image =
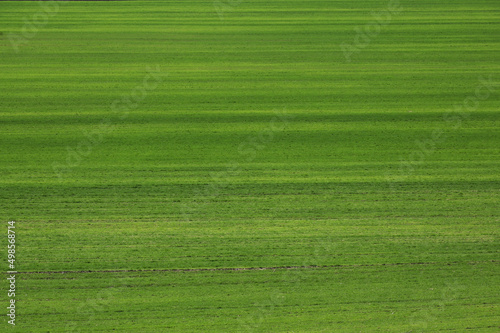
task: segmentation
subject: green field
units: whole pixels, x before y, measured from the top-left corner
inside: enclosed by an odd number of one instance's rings
[[[16,325],[8,324],[8,279],[1,284],[2,332],[497,332],[500,328],[499,262],[500,190],[500,2],[496,0],[392,1],[372,0],[347,1],[72,1],[68,2],[0,1],[0,172],[2,271],[8,278],[7,221],[15,220]]]

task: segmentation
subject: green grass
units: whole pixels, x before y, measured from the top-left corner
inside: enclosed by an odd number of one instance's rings
[[[500,136],[499,132],[500,6],[496,0],[428,1],[401,1],[402,10],[347,62],[340,45],[354,42],[357,28],[373,22],[372,11],[384,11],[389,1],[243,1],[225,10],[221,21],[212,2],[124,1],[59,2],[59,11],[15,52],[9,40],[40,8],[39,2],[0,2],[0,148],[0,195],[3,221],[16,220],[17,319],[13,329],[5,317],[1,329],[23,332],[109,331],[134,332],[375,332],[498,331]],[[112,102],[128,97],[158,65],[162,81],[128,112],[113,112]],[[473,100],[478,105],[461,114],[453,110]],[[0,263],[7,272],[7,254],[4,250]],[[480,81],[485,77],[495,82],[486,89]],[[7,307],[7,282],[1,302]],[[476,88],[489,94],[478,100]]]

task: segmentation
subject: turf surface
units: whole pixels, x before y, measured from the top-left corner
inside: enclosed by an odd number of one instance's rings
[[[90,1],[58,2],[45,23],[38,23],[34,32],[25,27],[41,9],[39,1],[0,2],[0,116],[2,220],[17,220],[17,326],[10,326],[5,315],[2,329],[23,332],[111,331],[134,332],[374,332],[497,331],[499,320],[499,175],[500,5],[496,0],[462,1],[402,1],[397,11],[387,14],[394,1],[197,1]],[[390,15],[377,25],[372,11]],[[7,253],[0,262],[7,272]],[[371,36],[358,34],[369,26]]]

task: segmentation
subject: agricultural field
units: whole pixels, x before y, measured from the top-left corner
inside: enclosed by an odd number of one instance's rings
[[[496,332],[500,329],[499,261],[500,191],[500,6],[499,0],[338,0],[322,1],[274,0],[208,1],[0,1],[0,165],[2,298],[1,332]],[[14,318],[8,307],[15,301]]]

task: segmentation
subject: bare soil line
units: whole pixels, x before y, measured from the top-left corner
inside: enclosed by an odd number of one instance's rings
[[[173,269],[140,269],[122,270],[118,269],[114,270],[83,270],[71,271],[67,270],[63,271],[30,271],[24,272],[18,271],[14,274],[60,274],[93,273],[117,273],[140,272],[192,272],[225,271],[247,271],[270,270],[312,269],[348,268],[365,267],[403,266],[406,265],[449,265],[466,264],[473,265],[482,263],[499,262],[496,260],[491,260],[489,261],[459,262],[450,262],[446,263],[434,262],[397,263],[364,264],[340,265],[317,265],[295,266],[259,267],[223,268],[195,268],[191,269],[187,268]],[[4,272],[4,274],[11,274],[13,273]]]

